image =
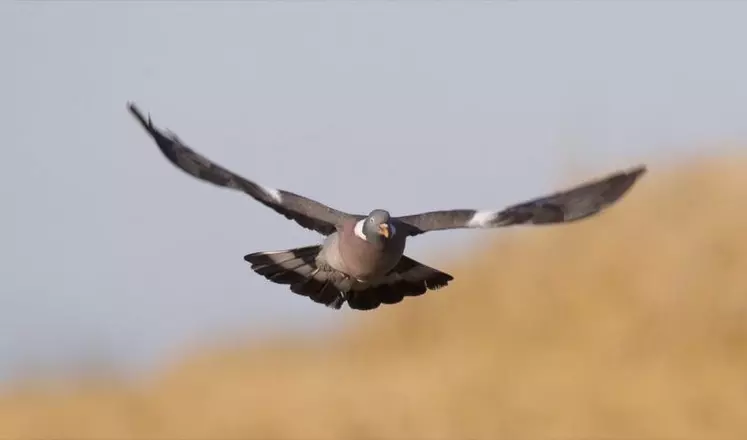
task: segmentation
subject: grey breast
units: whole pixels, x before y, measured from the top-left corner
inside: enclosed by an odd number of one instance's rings
[[[337,255],[330,251],[327,257],[329,265],[340,264],[336,269],[362,281],[372,281],[387,274],[399,261],[405,249],[406,236],[394,236],[382,246],[362,239],[355,235],[354,231],[355,221],[347,221],[341,225],[335,237],[328,239],[329,244],[337,248]]]

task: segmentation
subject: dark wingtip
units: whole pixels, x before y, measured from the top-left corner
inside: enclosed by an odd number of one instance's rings
[[[152,121],[150,115],[146,118],[136,105],[135,103],[130,101],[127,105],[129,111],[133,116],[150,135],[156,137],[162,136],[160,132],[153,126]]]
[[[635,179],[637,179],[643,175],[648,171],[647,166],[644,164],[640,164],[635,166],[628,169],[625,173],[626,174],[634,178]]]
[[[616,176],[612,176],[609,180],[618,180],[620,187],[617,196],[613,198],[615,201],[619,199],[629,191],[632,187],[647,171],[647,166],[644,164],[640,164],[632,167],[624,171],[619,172]]]
[[[127,105],[129,111],[133,116],[155,141],[159,148],[170,160],[175,161],[176,159],[173,152],[172,144],[178,141],[174,137],[170,137],[166,135],[160,130],[153,125],[150,115],[146,118],[139,108],[132,102],[128,102]]]
[[[134,102],[130,101],[126,104],[129,111],[139,122],[143,127],[147,129],[151,128],[150,118],[149,116],[147,121],[143,115]]]
[[[592,183],[597,183],[605,181],[609,182],[614,181],[623,181],[628,182],[631,184],[638,180],[642,176],[647,172],[647,167],[644,163],[627,168],[618,170],[605,176],[599,178]]]
[[[502,226],[509,226],[523,224],[546,225],[575,222],[592,217],[604,211],[621,200],[647,171],[647,167],[644,163],[624,169],[620,169],[610,174],[557,193],[553,196],[536,199],[509,207],[500,213],[495,225]],[[569,201],[553,200],[559,197],[566,198],[569,194],[580,191],[584,192],[590,190],[596,194],[601,189],[601,193],[594,195],[604,200],[598,200],[595,206],[588,206],[577,212],[567,211],[570,206],[562,206]],[[538,216],[537,212],[543,215]]]

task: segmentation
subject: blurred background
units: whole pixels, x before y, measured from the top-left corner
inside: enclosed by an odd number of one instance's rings
[[[747,123],[746,3],[739,2],[62,2],[29,1],[0,4],[3,171],[0,175],[0,438],[270,438],[281,439],[416,438],[744,438],[747,434],[747,206]],[[456,276],[450,287],[371,312],[327,309],[253,274],[242,258],[245,253],[314,244],[322,239],[243,195],[197,181],[170,166],[125,109],[130,100],[202,154],[262,184],[293,191],[353,213],[383,207],[398,215],[448,208],[498,208],[644,162],[650,171],[618,205],[594,219],[563,227],[436,232],[409,241],[407,255]]]

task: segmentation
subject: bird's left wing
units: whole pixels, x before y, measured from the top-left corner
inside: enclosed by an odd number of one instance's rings
[[[328,235],[336,231],[336,225],[348,218],[357,218],[361,217],[336,210],[321,203],[287,191],[266,187],[242,177],[213,162],[189,148],[173,133],[164,133],[152,124],[150,117],[146,119],[133,103],[129,103],[128,108],[132,114],[155,141],[161,151],[171,163],[185,172],[199,179],[224,187],[239,190],[245,193],[289,219],[293,220],[303,227],[316,231],[324,235]]]
[[[566,223],[576,221],[599,213],[619,200],[646,171],[646,166],[640,165],[627,170],[616,172],[605,177],[578,185],[569,189],[509,206],[501,210],[481,210],[465,209],[436,211],[412,215],[397,217],[398,227],[403,226],[409,236],[418,235],[428,231],[463,228],[492,228],[526,224],[536,225]]]

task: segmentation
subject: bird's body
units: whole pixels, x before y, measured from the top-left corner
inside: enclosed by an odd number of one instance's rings
[[[389,240],[369,241],[355,233],[362,230],[360,223],[368,219],[357,220],[348,219],[335,226],[337,230],[325,238],[322,245],[280,251],[258,252],[244,256],[245,260],[252,264],[252,269],[275,283],[290,284],[293,292],[309,297],[316,301],[338,308],[344,300],[355,308],[364,310],[377,307],[382,303],[400,302],[405,296],[421,295],[428,289],[444,286],[453,278],[449,275],[404,256],[406,236],[394,233]],[[391,230],[396,230],[396,226],[392,225]]]
[[[407,237],[395,233],[390,240],[384,240],[377,242],[368,241],[357,236],[355,232],[356,221],[352,220],[346,220],[339,227],[337,231],[325,240],[325,250],[324,259],[335,269],[341,271],[360,281],[374,280],[388,273],[399,261],[404,251]],[[355,245],[345,246],[352,241]]]
[[[498,210],[482,210],[464,209],[436,211],[406,216],[392,217],[386,210],[374,209],[368,215],[352,214],[336,210],[314,200],[286,191],[266,187],[231,172],[193,151],[172,134],[166,135],[145,118],[134,105],[129,104],[130,111],[154,140],[170,162],[190,175],[223,187],[239,190],[302,226],[326,236],[322,244],[278,251],[254,252],[244,257],[254,271],[275,283],[289,285],[291,291],[310,298],[314,301],[338,309],[346,302],[352,309],[365,310],[402,301],[405,296],[418,296],[428,291],[446,286],[454,278],[450,275],[411,259],[404,254],[407,238],[430,231],[463,228],[491,228],[525,224],[553,224],[573,222],[597,214],[618,200],[646,170],[641,166],[612,174],[604,178]]]

